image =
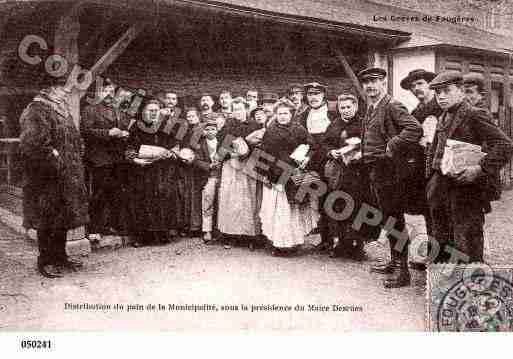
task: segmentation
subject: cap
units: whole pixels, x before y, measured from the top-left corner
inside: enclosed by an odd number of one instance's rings
[[[424,70],[425,69],[417,69],[409,72],[409,73],[405,78],[401,80],[400,85],[403,89],[408,90],[410,89],[412,83],[420,79],[424,79],[428,83],[432,81],[436,76],[436,74],[432,72]]]
[[[463,76],[461,72],[452,70],[448,71],[446,71],[442,72],[435,77],[429,84],[429,88],[432,89],[438,88],[446,86],[450,84],[462,84],[463,80]]]
[[[322,93],[320,92],[326,93],[327,91],[327,86],[319,83],[317,82],[310,82],[312,83],[308,83],[303,86],[305,92],[308,93]]]
[[[463,76],[463,84],[466,85],[477,85],[477,86],[479,90],[483,90],[485,86],[484,81],[484,76],[478,73],[468,73],[464,75]]]
[[[262,96],[261,102],[264,103],[269,102],[274,103],[278,101],[279,97],[276,93],[263,93]]]
[[[368,78],[383,78],[387,76],[387,73],[385,69],[375,67],[371,67],[363,70],[359,72],[357,76],[360,81],[362,81]]]
[[[304,92],[304,88],[303,85],[296,83],[289,85],[288,94],[290,95],[296,92]]]

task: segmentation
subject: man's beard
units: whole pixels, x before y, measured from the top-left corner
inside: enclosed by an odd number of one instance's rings
[[[210,110],[212,108],[207,104],[203,104],[201,107],[201,109],[205,112]]]

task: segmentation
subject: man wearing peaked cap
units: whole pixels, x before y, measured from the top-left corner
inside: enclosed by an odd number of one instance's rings
[[[409,153],[413,147],[417,146],[422,134],[422,127],[416,119],[410,115],[404,105],[394,100],[386,93],[385,70],[378,68],[371,68],[361,71],[358,75],[367,98],[368,107],[362,125],[363,138],[362,145],[362,159],[368,166],[371,189],[375,196],[385,224],[388,218],[396,219],[395,230],[404,233],[406,224],[404,215],[405,211],[403,198],[407,190],[406,173],[408,173]],[[405,241],[388,228],[387,237],[390,243],[391,262],[381,266],[373,266],[371,271],[388,275],[383,284],[386,288],[393,288],[406,286],[410,284],[410,275],[408,267],[408,254],[409,238]]]
[[[274,107],[279,98],[278,94],[274,93],[267,92],[262,94],[262,98],[261,103],[263,110],[267,117],[266,124],[271,124],[274,119]]]
[[[464,91],[466,97],[473,106],[485,109],[488,109],[488,106],[485,100],[485,85],[484,78],[481,74],[475,73],[468,73],[463,76]]]
[[[437,117],[443,112],[436,101],[434,90],[429,88],[429,83],[436,77],[435,73],[421,69],[416,69],[409,72],[407,76],[401,80],[400,84],[403,89],[408,90],[417,98],[418,104],[411,113],[424,127],[424,136],[421,142],[425,147],[417,146],[415,152],[416,158],[420,163],[425,163],[426,156],[431,140],[429,135],[436,126]],[[425,190],[427,182],[425,176],[425,168],[423,168],[409,186],[410,190],[406,194],[405,199],[408,213],[413,214],[421,214],[425,217],[427,235],[432,235],[432,226],[427,203]],[[414,269],[425,270],[426,266],[425,263],[414,262],[410,262],[410,267]]]
[[[449,261],[482,262],[484,242],[483,234],[484,214],[491,210],[489,201],[497,200],[500,195],[499,178],[500,169],[510,160],[513,150],[513,143],[498,127],[491,122],[489,112],[473,106],[465,99],[462,73],[455,71],[445,71],[434,78],[430,85],[436,92],[436,99],[443,111],[439,118],[431,150],[428,155],[427,164],[429,182],[427,186],[428,203],[433,224],[433,234],[439,246],[438,262]],[[442,172],[442,160],[445,154],[448,139],[459,141],[481,146],[486,143],[486,154],[477,165],[466,166],[458,173]],[[455,258],[455,253],[462,253],[463,257]]]
[[[380,78],[384,79],[387,75],[387,73],[385,69],[375,67],[371,67],[363,70],[359,72],[357,76],[360,81],[363,81],[369,78]]]
[[[306,94],[311,93],[319,93],[321,92],[326,93],[327,91],[327,86],[319,83],[317,82],[312,82],[304,85],[304,90]]]

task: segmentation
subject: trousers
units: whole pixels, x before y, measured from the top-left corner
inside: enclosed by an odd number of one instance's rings
[[[449,260],[451,251],[450,246],[467,256],[461,259],[466,262],[483,262],[484,246],[484,236],[483,229],[485,208],[479,194],[474,185],[460,185],[438,172],[435,172],[428,183],[427,192],[431,218],[433,235],[440,248],[440,257],[445,261]]]
[[[404,184],[398,178],[392,161],[388,159],[380,159],[370,164],[370,170],[369,174],[371,190],[374,194],[375,200],[382,215],[384,225],[391,218],[395,218],[394,231],[403,232],[406,230],[406,225],[403,198],[404,189],[402,187]],[[387,232],[387,237],[390,242],[391,253],[399,256],[404,255],[408,256],[407,246],[410,240],[406,240],[402,245],[396,246],[399,240],[395,235]]]
[[[57,264],[62,261],[67,259],[66,246],[66,240],[67,230],[46,228],[42,228],[37,230],[38,243],[39,255],[39,262],[44,265],[49,264]]]

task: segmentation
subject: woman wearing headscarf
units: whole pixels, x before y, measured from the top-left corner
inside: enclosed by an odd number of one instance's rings
[[[358,100],[353,94],[341,94],[337,99],[337,116],[327,129],[323,144],[327,152],[328,162],[325,170],[332,173],[325,173],[328,185],[330,191],[341,190],[350,195],[354,202],[354,208],[350,217],[340,221],[332,216],[327,216],[330,237],[336,245],[330,256],[345,256],[358,260],[365,259],[365,254],[363,248],[365,241],[376,238],[380,231],[379,227],[363,224],[359,230],[355,230],[352,226],[353,221],[363,203],[370,204],[374,203],[371,193],[368,177],[364,164],[359,160],[360,148],[356,140],[361,140],[361,128],[362,120],[358,112]],[[340,198],[332,204],[331,209],[334,213],[342,213],[347,204],[344,198]],[[351,152],[346,152],[343,156],[341,148],[349,149],[348,145],[354,148]]]
[[[300,204],[291,197],[286,190],[286,184],[278,182],[284,171],[283,165],[278,165],[278,161],[290,165],[291,169],[298,166],[290,156],[299,145],[312,145],[312,140],[306,129],[292,119],[295,108],[286,102],[279,102],[275,108],[275,121],[270,126],[264,136],[261,148],[264,152],[273,157],[273,161],[269,164],[269,168],[266,174],[269,184],[264,185],[262,204],[260,212],[260,216],[262,223],[262,232],[269,239],[273,246],[273,255],[286,255],[304,243],[304,238],[317,224],[319,217],[317,209],[317,204],[312,201]]]
[[[131,185],[131,208],[134,224],[134,230],[138,237],[132,246],[137,247],[154,242],[166,243],[170,241],[170,236],[175,233],[176,225],[177,182],[176,177],[176,156],[173,150],[177,143],[174,133],[167,132],[164,116],[161,116],[161,103],[154,99],[147,99],[142,104],[135,123],[131,128],[125,157],[133,163],[133,175],[130,179]]]
[[[218,228],[221,233],[228,236],[235,236],[248,242],[248,246],[254,246],[254,238],[259,234],[258,227],[258,220],[256,214],[256,179],[248,175],[244,170],[249,152],[244,138],[261,127],[256,122],[250,121],[247,115],[247,105],[243,99],[235,99],[232,104],[232,117],[227,120],[225,125],[219,134],[220,153],[219,160],[223,161],[222,166],[218,201]]]
[[[202,162],[200,158],[202,154],[200,146],[200,141],[203,136],[204,128],[204,124],[200,124],[200,115],[198,109],[194,107],[190,107],[184,110],[185,116],[185,121],[187,129],[184,136],[180,141],[179,146],[179,160],[177,164],[178,170],[178,187],[179,199],[177,203],[178,221],[178,228],[181,233],[187,233],[191,236],[196,236],[201,233],[202,225],[202,189],[206,179],[204,171],[195,164]]]

